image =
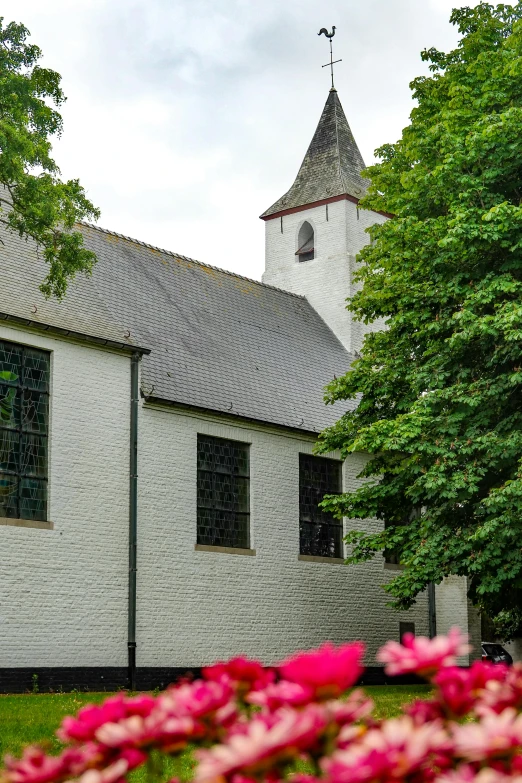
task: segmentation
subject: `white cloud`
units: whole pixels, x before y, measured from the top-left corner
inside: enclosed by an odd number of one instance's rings
[[[291,185],[319,118],[329,87],[328,71],[320,66],[328,60],[328,42],[316,35],[320,27],[336,24],[335,53],[344,60],[337,68],[336,84],[354,133],[367,162],[378,145],[398,138],[412,108],[408,82],[426,69],[419,56],[420,49],[433,46],[446,49],[456,45],[456,31],[447,23],[453,2],[442,0],[348,0],[125,0],[3,0],[3,17],[24,22],[44,52],[44,65],[60,71],[68,100],[63,111],[66,132],[54,148],[64,176],[80,178],[94,202],[102,209],[101,225],[253,277],[260,277],[263,265],[263,225],[257,216]]]

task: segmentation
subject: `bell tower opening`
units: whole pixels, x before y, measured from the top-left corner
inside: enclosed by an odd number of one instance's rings
[[[315,251],[314,245],[315,239],[314,230],[312,226],[308,221],[304,221],[299,230],[298,235],[298,240],[297,244],[298,248],[295,254],[299,262],[303,262],[313,260]]]

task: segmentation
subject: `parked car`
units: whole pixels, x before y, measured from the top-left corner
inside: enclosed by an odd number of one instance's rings
[[[499,643],[482,642],[482,661],[488,661],[495,664],[501,664],[512,665],[513,661],[512,657]]]

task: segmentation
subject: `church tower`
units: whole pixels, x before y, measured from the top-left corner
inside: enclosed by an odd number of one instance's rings
[[[358,203],[368,187],[368,181],[360,177],[365,165],[346,118],[336,90],[331,88],[316,130],[292,187],[260,216],[265,222],[265,263],[264,282],[305,296],[349,352],[354,353],[360,349],[364,333],[369,328],[360,322],[353,322],[346,308],[346,298],[356,292],[352,281],[356,255],[370,239],[364,229],[377,222],[383,222],[386,218],[382,215],[358,209]]]

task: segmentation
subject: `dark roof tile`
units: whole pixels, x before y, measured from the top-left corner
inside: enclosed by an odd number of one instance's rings
[[[313,138],[291,189],[260,216],[267,217],[276,213],[340,195],[350,195],[358,199],[364,195],[369,183],[360,175],[365,165],[350,128],[338,96],[337,92],[334,88],[330,92]]]
[[[351,357],[305,298],[93,226],[80,225],[86,243],[99,257],[91,278],[80,276],[71,283],[64,301],[44,300],[37,287],[47,272],[33,245],[2,231],[5,244],[0,246],[0,311],[29,318],[35,305],[39,323],[149,348],[151,353],[142,360],[142,390],[148,397],[313,432],[331,424],[343,413],[343,406],[324,406],[323,386],[350,366]]]

